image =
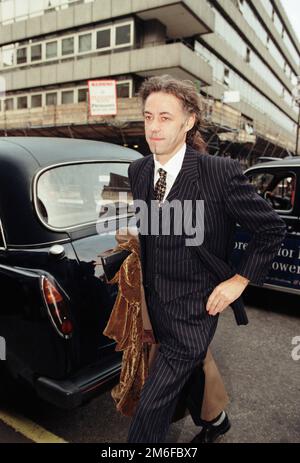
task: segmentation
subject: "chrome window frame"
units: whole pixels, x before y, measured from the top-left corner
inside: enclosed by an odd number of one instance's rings
[[[295,194],[297,190],[297,174],[293,169],[294,166],[290,166],[281,164],[280,165],[272,166],[264,166],[263,162],[261,166],[259,166],[251,168],[245,170],[244,174],[247,174],[253,171],[256,171],[256,169],[262,169],[267,167],[267,169],[274,169],[281,168],[283,167],[288,169],[290,171],[286,173],[288,174],[289,173],[295,176],[296,180],[296,187]],[[272,206],[274,211],[283,215],[291,213],[294,210],[295,202],[292,208],[288,210],[276,209]],[[288,215],[287,215],[287,217],[292,217]],[[272,173],[274,172],[269,172]]]
[[[1,217],[0,220],[0,234],[3,244],[3,246],[0,245],[0,250],[7,250],[7,244],[5,236],[3,227]],[[0,244],[2,244],[1,242]]]
[[[55,227],[50,225],[45,221],[40,213],[38,205],[37,186],[38,181],[40,176],[45,172],[54,168],[59,167],[71,165],[84,164],[91,164],[95,163],[100,164],[129,164],[133,161],[119,160],[113,160],[109,159],[101,160],[90,160],[65,162],[53,164],[42,169],[36,173],[33,179],[32,188],[33,200],[35,212],[37,214],[38,218],[43,225],[44,226],[51,231],[60,233],[79,230],[89,225],[96,225],[97,223],[101,223],[114,220],[119,220],[133,215],[132,213],[128,213],[110,217],[91,221],[72,226],[61,228]]]

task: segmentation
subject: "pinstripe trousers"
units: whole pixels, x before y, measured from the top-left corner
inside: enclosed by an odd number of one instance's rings
[[[173,416],[180,393],[196,367],[202,364],[208,348],[217,327],[218,315],[214,316],[209,315],[205,308],[207,298],[203,292],[192,293],[166,303],[162,302],[155,290],[145,291],[149,314],[154,332],[159,342],[160,346],[149,375],[142,389],[139,403],[130,425],[127,441],[129,443],[164,443]]]

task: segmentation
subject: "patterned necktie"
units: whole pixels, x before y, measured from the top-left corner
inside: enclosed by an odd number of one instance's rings
[[[159,204],[162,202],[165,194],[166,188],[166,177],[167,173],[164,169],[160,168],[158,169],[159,177],[159,178],[156,183],[154,193],[155,191],[155,199],[158,200]]]

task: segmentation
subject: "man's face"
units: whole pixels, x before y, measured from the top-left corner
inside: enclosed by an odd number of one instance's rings
[[[186,139],[186,134],[194,124],[194,116],[187,115],[183,108],[180,100],[173,95],[162,92],[156,92],[150,94],[146,99],[144,108],[145,134],[147,142],[152,153],[159,155],[161,159],[166,158],[166,160],[178,151]]]

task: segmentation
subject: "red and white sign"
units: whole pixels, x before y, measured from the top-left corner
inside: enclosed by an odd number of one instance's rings
[[[117,103],[116,84],[116,80],[88,80],[89,104],[89,112],[91,116],[112,115],[117,115]]]

